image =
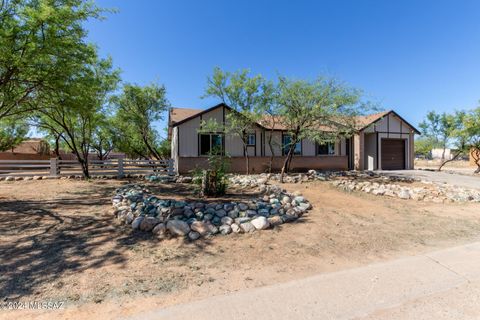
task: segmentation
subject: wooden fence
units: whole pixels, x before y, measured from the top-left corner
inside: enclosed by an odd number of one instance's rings
[[[116,159],[102,161],[98,160],[89,160],[89,170],[90,176],[114,176],[120,178],[129,175],[149,175],[153,174],[160,175],[174,175],[173,159],[163,160],[138,160]],[[81,165],[75,160],[61,160],[54,158],[48,160],[0,160],[0,177],[11,176],[15,177],[28,176],[51,176],[55,177],[62,176],[76,176],[83,175]]]

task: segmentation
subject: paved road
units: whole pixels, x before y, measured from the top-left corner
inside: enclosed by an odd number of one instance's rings
[[[431,171],[419,170],[401,170],[397,171],[377,171],[388,175],[390,174],[402,176],[409,176],[428,181],[440,183],[445,183],[460,187],[480,189],[480,176],[474,176],[452,173]]]
[[[206,319],[210,320],[227,319],[358,319],[366,320],[394,319],[480,319],[480,242],[473,244],[421,255],[334,273],[324,274],[292,282],[249,290],[158,310],[136,316],[129,319]]]

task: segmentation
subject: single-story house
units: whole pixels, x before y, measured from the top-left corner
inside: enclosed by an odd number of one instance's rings
[[[357,117],[358,130],[352,137],[321,145],[305,139],[298,143],[295,149],[295,155],[291,164],[291,169],[298,171],[311,169],[324,170],[388,170],[413,169],[414,163],[414,135],[420,132],[394,111],[390,110],[369,115]],[[215,147],[221,148],[230,157],[230,172],[245,172],[245,158],[243,144],[240,138],[234,135],[225,135],[221,132],[199,133],[200,123],[213,119],[220,123],[224,123],[229,112],[236,112],[225,104],[221,103],[205,110],[178,108],[171,108],[169,112],[169,126],[168,130],[171,141],[172,159],[174,159],[175,169],[180,174],[186,173],[198,167],[203,168],[207,167],[207,156],[211,149]],[[271,127],[260,121],[248,134],[248,154],[250,158],[250,171],[255,173],[266,172],[272,152],[268,143],[272,134],[273,156],[273,170],[280,170],[284,160],[284,145],[288,143],[289,138],[286,130],[280,125]]]

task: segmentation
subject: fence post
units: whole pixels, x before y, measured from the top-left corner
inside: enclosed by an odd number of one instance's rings
[[[123,178],[124,176],[124,165],[123,158],[119,158],[118,161],[118,172],[117,177],[119,178]]]
[[[175,175],[174,171],[173,160],[174,159],[168,159],[168,163],[167,172],[169,176],[171,176]]]
[[[58,159],[56,158],[51,158],[50,161],[50,176],[56,177],[58,176],[60,172],[58,164]]]

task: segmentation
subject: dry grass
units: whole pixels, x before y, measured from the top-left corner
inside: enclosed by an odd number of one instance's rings
[[[141,310],[202,298],[212,295],[291,280],[322,272],[328,272],[475,240],[480,230],[480,223],[477,213],[480,208],[478,204],[449,205],[425,203],[378,197],[362,193],[349,194],[335,189],[326,183],[318,182],[296,185],[285,185],[290,191],[299,190],[312,202],[314,209],[300,221],[271,230],[245,235],[219,236],[190,243],[179,239],[159,242],[149,234],[131,231],[128,227],[115,224],[111,213],[110,198],[114,188],[123,183],[115,180],[90,182],[61,180],[0,183],[0,296],[33,300],[56,299],[66,300],[68,309],[54,314],[59,317],[114,318]],[[191,185],[152,185],[153,192],[164,198],[192,197]],[[22,317],[52,318],[49,314],[36,311],[22,311]],[[0,317],[12,318],[12,313],[0,313]],[[234,197],[245,197],[238,193]]]

